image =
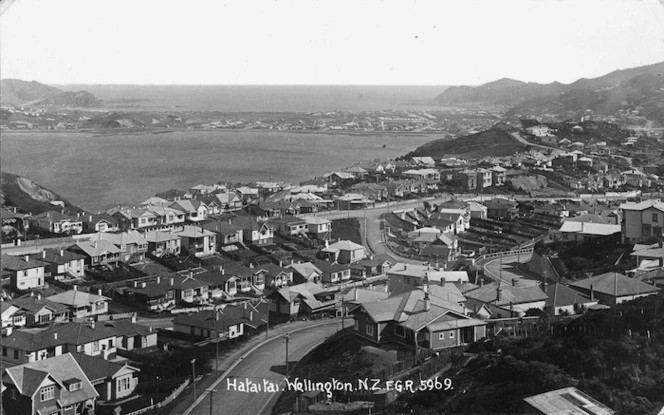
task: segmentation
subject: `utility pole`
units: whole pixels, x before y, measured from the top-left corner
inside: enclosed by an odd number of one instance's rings
[[[290,336],[290,333],[286,333],[285,335],[286,345],[286,378],[290,377],[289,376],[289,357],[288,348]]]
[[[195,401],[197,397],[196,387],[196,383],[195,364],[196,360],[195,358],[191,360],[192,370],[192,377],[194,396],[194,401]]]
[[[218,327],[219,313],[223,314],[223,309],[219,309],[215,307],[215,327],[216,337],[215,341],[216,347],[216,356],[215,369],[217,373],[219,370],[219,344],[221,337],[224,334],[219,332]]]
[[[214,389],[211,388],[206,390],[209,394],[210,398],[209,406],[210,404],[209,414],[212,415],[213,415],[213,396],[217,391]]]

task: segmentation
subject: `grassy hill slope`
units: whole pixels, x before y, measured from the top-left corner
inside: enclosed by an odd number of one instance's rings
[[[60,210],[61,208],[50,203],[52,201],[62,201],[65,206],[65,210],[73,213],[84,212],[81,208],[75,206],[57,194],[36,184],[29,179],[12,174],[1,172],[1,188],[0,199],[3,206],[7,206],[16,207],[20,212],[35,214],[50,210]]]
[[[488,130],[475,134],[461,137],[452,140],[442,139],[432,141],[421,146],[405,156],[405,158],[419,156],[430,156],[436,158],[446,157],[452,155],[474,158],[480,158],[488,156],[505,156],[513,154],[520,151],[524,151],[527,147],[513,139],[508,133],[500,130]]]

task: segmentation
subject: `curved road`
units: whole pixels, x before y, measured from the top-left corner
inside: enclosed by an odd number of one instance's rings
[[[204,399],[189,413],[199,415],[215,414],[254,415],[263,413],[269,414],[277,396],[274,392],[260,392],[250,393],[233,390],[232,384],[234,380],[236,384],[245,383],[247,379],[261,386],[266,382],[283,386],[285,375],[286,347],[286,340],[281,336],[266,343],[244,358],[215,388],[215,392],[212,398],[212,412],[210,412],[210,400],[209,396]],[[337,322],[292,333],[290,337],[288,359],[290,363],[290,367],[310,351],[339,330],[341,323]]]

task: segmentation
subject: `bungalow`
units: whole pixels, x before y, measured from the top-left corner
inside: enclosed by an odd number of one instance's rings
[[[350,210],[365,209],[371,207],[375,205],[375,201],[372,199],[362,194],[358,193],[347,193],[339,197],[335,201],[337,209],[342,210]]]
[[[19,309],[25,316],[25,324],[32,326],[66,322],[69,321],[69,308],[62,304],[54,302],[42,297],[40,293],[36,294],[32,292],[28,295],[11,300],[11,304]]]
[[[104,240],[110,242],[120,250],[119,255],[119,259],[124,262],[129,263],[141,262],[145,260],[145,254],[148,250],[148,242],[143,236],[143,235],[136,231],[125,231],[127,232],[113,233],[108,232],[93,234],[90,239],[92,241],[99,241]]]
[[[116,266],[120,258],[120,249],[110,242],[106,240],[98,240],[94,241],[88,240],[84,240],[78,242],[67,250],[84,255],[85,259],[85,264],[88,269],[103,266],[113,267]]]
[[[80,217],[63,214],[55,211],[47,211],[29,218],[30,225],[31,227],[52,233],[59,234],[80,234],[83,230],[83,223]]]
[[[119,230],[118,220],[114,217],[106,213],[101,213],[94,215],[85,215],[81,217],[83,225],[83,232],[89,233],[104,232],[115,232]]]
[[[345,170],[345,172],[349,173],[354,176],[352,177],[363,179],[361,178],[365,178],[368,174],[367,170],[363,168],[358,166],[354,166]]]
[[[335,296],[336,291],[328,291],[316,283],[312,282],[283,287],[270,293],[267,298],[270,300],[269,307],[269,311],[286,316],[291,317],[333,310],[337,305],[338,302]]]
[[[565,315],[581,314],[586,308],[599,304],[597,299],[591,299],[568,287],[559,283],[555,283],[550,285],[545,285],[544,290],[548,297],[546,301],[545,308],[552,316]]]
[[[440,281],[442,285],[448,285],[448,283],[456,283],[458,284],[467,283],[469,280],[467,272],[463,271],[455,272],[445,271],[426,265],[421,265],[400,263],[396,263],[387,273],[388,285],[391,288],[404,284],[415,286],[422,286],[426,277],[427,282]]]
[[[307,224],[307,228],[306,232],[309,237],[312,238],[323,241],[327,241],[331,239],[332,227],[332,222],[327,219],[315,216],[304,216],[303,218]]]
[[[509,311],[523,316],[528,309],[537,309],[544,310],[548,296],[538,285],[526,284],[522,281],[518,282],[514,279],[510,285],[503,282],[496,282],[484,285],[465,293],[470,305],[474,302],[502,307],[509,307]]]
[[[428,168],[430,169],[408,170],[401,173],[402,175],[412,179],[419,180],[429,180],[440,181],[441,177],[440,171],[434,169]]]
[[[184,278],[180,276],[164,277],[157,276],[155,280],[142,282],[134,281],[130,286],[114,288],[113,292],[117,295],[134,302],[137,306],[145,308],[152,311],[158,311],[167,309],[175,306],[176,302],[175,286],[174,284],[175,280]]]
[[[455,234],[463,232],[466,230],[466,219],[464,214],[460,213],[435,213],[425,220],[422,224],[424,227],[435,228],[444,233],[450,233]]]
[[[336,284],[350,281],[351,277],[351,270],[349,264],[340,264],[336,262],[322,261],[318,260],[313,262],[313,265],[317,268],[322,271],[322,275],[321,282],[329,284]]]
[[[431,167],[435,166],[435,161],[432,157],[426,156],[422,157],[412,157],[409,161],[411,165],[427,167]]]
[[[56,357],[6,368],[2,376],[2,384],[7,390],[2,392],[3,406],[7,415],[44,414],[65,414],[78,415],[95,414],[95,402],[99,395],[84,372],[70,353]]]
[[[373,256],[373,255],[369,257],[361,260],[356,263],[357,266],[364,268],[365,275],[370,276],[385,275],[387,271],[391,268],[392,264],[391,260],[385,257]]]
[[[219,214],[234,211],[241,210],[243,205],[241,196],[234,192],[222,192],[201,198],[200,200],[208,206],[208,214]]]
[[[228,263],[223,265],[223,272],[226,274],[236,276],[238,280],[239,289],[242,293],[253,292],[256,294],[262,294],[262,292],[265,288],[265,276],[267,272],[266,270],[260,267],[256,268],[252,265],[248,267],[238,263]]]
[[[0,335],[5,335],[5,329],[11,329],[26,326],[26,316],[25,312],[15,305],[11,303],[4,301],[0,301],[1,321],[1,325],[2,331]]]
[[[341,240],[330,245],[326,243],[326,247],[321,250],[320,253],[322,258],[328,261],[336,262],[344,264],[357,262],[365,257],[365,247],[348,240]]]
[[[580,243],[585,240],[592,239],[607,238],[621,233],[621,226],[614,224],[607,224],[587,222],[583,222],[566,220],[561,226],[558,231],[558,234],[561,240],[566,241],[573,241]]]
[[[342,185],[348,183],[352,182],[355,178],[352,173],[340,172],[333,172],[326,176],[330,187],[337,187]]]
[[[661,289],[616,272],[611,272],[576,281],[570,284],[570,288],[590,297],[591,300],[597,298],[601,304],[611,306],[638,298],[657,294]]]
[[[45,265],[45,277],[66,278],[83,278],[85,275],[85,256],[77,253],[62,249],[54,249],[46,248],[41,253],[33,255],[31,257],[44,263]]]
[[[293,270],[293,282],[296,284],[312,283],[319,284],[322,280],[323,272],[310,262],[304,263],[294,263],[287,266]]]
[[[264,222],[259,223],[253,218],[249,216],[235,216],[229,219],[231,224],[238,226],[242,229],[244,242],[254,245],[263,246],[272,245],[274,237],[274,230],[271,226]]]
[[[171,203],[168,207],[184,214],[187,221],[194,222],[198,222],[206,219],[208,215],[208,209],[206,204],[198,200],[193,199],[191,200],[179,200]]]
[[[71,353],[75,361],[80,367],[90,381],[102,401],[111,402],[127,398],[133,394],[139,382],[138,373],[140,369],[129,365],[127,361],[121,362],[114,362],[80,353]]]
[[[206,310],[191,314],[180,314],[173,321],[174,331],[189,334],[193,336],[210,338],[231,339],[237,338],[245,334],[247,326],[255,330],[260,326],[263,319],[267,320],[267,315],[265,307],[258,307],[245,303],[242,305],[219,307],[214,310]]]
[[[629,256],[635,257],[637,268],[643,270],[650,270],[660,268],[664,268],[664,249],[662,241],[649,245],[635,244],[632,252]]]
[[[161,220],[159,215],[147,209],[141,208],[143,209],[120,209],[110,214],[118,220],[119,228],[124,231],[129,230],[150,228],[161,224]]]
[[[75,284],[74,289],[47,297],[46,299],[56,303],[62,304],[68,308],[71,319],[89,317],[108,313],[108,302],[109,298],[102,295],[100,288],[96,295],[78,290]]]
[[[501,198],[495,198],[490,200],[485,203],[487,208],[487,218],[491,219],[500,220],[507,220],[511,221],[518,217],[519,210],[518,209],[518,202],[510,200]]]
[[[397,342],[403,346],[414,349],[417,355],[422,350],[436,350],[468,344],[486,337],[486,322],[466,316],[464,308],[453,302],[447,300],[446,287],[430,286],[426,280],[421,287],[402,285],[393,290],[387,299],[364,303],[350,312],[355,319],[354,330],[356,335],[378,344]]]
[[[237,288],[240,278],[231,274],[227,274],[222,266],[211,266],[193,274],[195,278],[208,285],[208,295],[210,299],[214,299],[221,298],[225,300],[231,300],[237,293]]]
[[[135,316],[130,319],[113,320],[102,323],[104,327],[114,330],[116,337],[116,344],[118,349],[129,351],[139,349],[145,349],[152,348],[157,346],[158,335],[156,330],[151,327],[136,323]]]
[[[45,268],[47,264],[37,259],[31,259],[29,255],[21,256],[2,255],[1,260],[2,271],[4,275],[9,275],[11,287],[21,291],[36,288],[40,288],[44,286]]]
[[[172,229],[165,231],[151,231],[144,233],[143,237],[147,242],[147,252],[151,255],[158,258],[175,256],[179,256],[181,252],[181,240],[179,235],[174,234]]]
[[[146,206],[145,209],[156,217],[155,221],[155,225],[159,227],[172,227],[179,224],[183,224],[186,219],[185,213],[179,210],[175,209],[165,206],[156,206]]]
[[[277,219],[273,219],[269,220],[270,225],[281,233],[290,236],[296,236],[306,234],[307,228],[307,222],[302,218],[297,217],[293,216],[284,216]]]
[[[183,227],[174,229],[172,234],[179,236],[181,240],[181,246],[184,251],[199,257],[213,255],[216,251],[216,234],[201,227],[196,226],[184,225]]]
[[[285,267],[271,263],[261,264],[260,268],[265,271],[265,287],[282,287],[293,283],[293,269]]]
[[[217,247],[219,251],[224,251],[237,249],[233,245],[243,243],[243,230],[240,226],[232,224],[230,219],[227,221],[218,221],[207,223],[202,226],[203,228],[216,234]]]

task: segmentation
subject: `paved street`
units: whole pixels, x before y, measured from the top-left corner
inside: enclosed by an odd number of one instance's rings
[[[480,262],[483,267],[486,276],[496,281],[502,279],[503,281],[511,283],[512,279],[528,278],[528,277],[515,268],[518,263],[525,263],[529,261],[532,255],[530,252],[526,254],[516,255],[506,255],[501,258],[494,258]]]
[[[263,392],[249,393],[236,391],[229,387],[229,382],[244,383],[248,380],[264,386],[264,380],[282,386],[285,375],[286,347],[286,340],[282,336],[270,341],[243,358],[240,362],[215,388],[216,392],[212,399],[212,414],[238,414],[255,415],[263,413],[270,413],[271,406],[276,402],[276,394]],[[289,361],[291,366],[328,337],[340,329],[341,322],[336,320],[336,323],[315,327],[292,333],[289,342]],[[190,413],[204,415],[210,414],[210,399],[208,394]]]

